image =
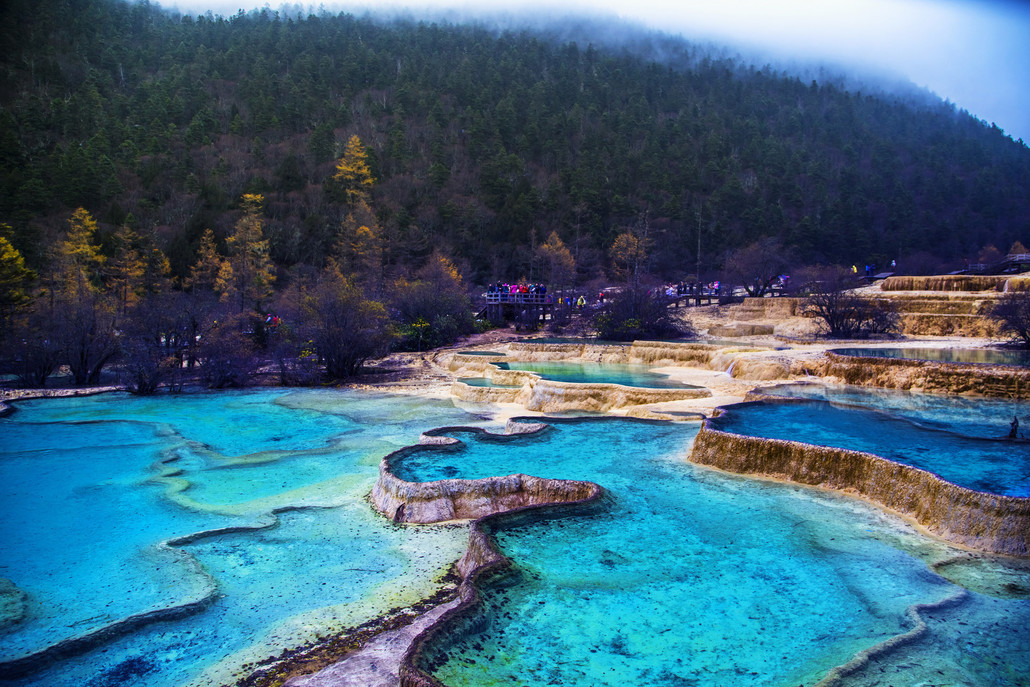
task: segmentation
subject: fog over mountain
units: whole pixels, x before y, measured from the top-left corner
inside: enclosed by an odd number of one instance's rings
[[[481,0],[473,3],[459,0],[380,0],[358,4],[291,4],[291,11],[341,11],[395,15],[402,12],[416,18],[492,22],[506,26],[555,24],[580,15],[604,19],[611,27],[611,33],[596,36],[596,41],[618,40],[623,22],[681,35],[692,40],[721,45],[753,62],[789,66],[808,78],[821,62],[838,71],[854,70],[863,80],[892,90],[907,81],[1006,131],[1013,139],[1030,140],[1030,49],[1030,5],[1006,0],[973,1],[967,0],[783,0],[773,3],[757,0],[725,0],[715,3],[698,0],[640,0],[631,4],[620,0],[598,0],[588,3],[563,0],[557,2]],[[260,7],[281,7],[276,3],[260,3],[254,0],[181,0],[165,5],[189,13],[211,12],[226,16]]]
[[[145,2],[83,0],[69,5],[9,0],[0,10],[3,109],[0,113],[0,222],[4,235],[39,274],[53,267],[50,248],[64,241],[70,214],[81,211],[96,217],[101,248],[113,256],[120,228],[135,230],[167,259],[171,277],[184,284],[201,255],[227,255],[247,196],[263,199],[264,234],[279,287],[355,247],[348,231],[374,227],[381,282],[422,269],[435,249],[461,262],[461,272],[477,284],[538,274],[538,247],[553,233],[572,247],[578,280],[585,283],[617,270],[616,237],[636,226],[662,247],[646,268],[656,276],[679,280],[689,271],[713,275],[724,268],[730,252],[770,239],[790,249],[797,264],[902,264],[907,269],[958,269],[1030,239],[1030,149],[896,72],[841,66],[652,29],[639,20],[521,9],[466,23],[463,9],[361,13],[299,7],[190,15]],[[367,154],[367,203],[360,220],[337,180],[337,161]]]

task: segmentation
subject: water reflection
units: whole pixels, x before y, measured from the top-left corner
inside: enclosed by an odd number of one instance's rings
[[[916,360],[950,363],[1025,366],[1030,365],[1030,351],[1002,350],[992,349],[944,348],[845,348],[831,349],[832,353],[845,356]]]

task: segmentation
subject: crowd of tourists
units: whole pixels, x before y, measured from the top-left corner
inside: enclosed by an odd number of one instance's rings
[[[487,292],[487,302],[502,303],[531,303],[553,305],[566,308],[583,309],[588,306],[588,298],[582,294],[569,296],[565,295],[554,296],[548,292],[547,285],[540,283],[514,283],[496,282],[488,285]],[[599,292],[597,299],[597,303],[603,303],[605,297],[603,292]]]
[[[502,296],[508,296],[511,302],[520,302],[526,300],[525,298],[516,299],[515,296],[524,296],[529,294],[538,295],[547,295],[547,285],[536,283],[527,284],[517,283],[507,283],[497,282],[488,285],[488,294],[498,294]]]
[[[677,283],[672,283],[657,287],[651,290],[651,296],[657,296],[664,295],[671,298],[675,297],[690,296],[701,296],[714,294],[718,294],[722,284],[718,281],[705,283],[697,281],[687,282],[681,281]]]

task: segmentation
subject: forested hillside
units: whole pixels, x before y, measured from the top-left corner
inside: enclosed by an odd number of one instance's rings
[[[380,233],[384,272],[395,275],[422,265],[435,248],[465,266],[472,282],[537,277],[537,248],[554,230],[570,248],[581,280],[602,274],[615,237],[628,227],[646,226],[652,246],[649,271],[673,279],[694,272],[700,235],[702,270],[717,271],[726,252],[772,235],[804,262],[883,263],[925,251],[943,259],[973,258],[988,243],[1004,249],[1030,234],[1030,149],[947,104],[907,104],[895,96],[869,95],[706,56],[687,42],[637,34],[621,49],[565,42],[537,33],[496,33],[483,28],[405,22],[383,23],[344,14],[286,18],[268,11],[225,17],[173,15],[154,5],[107,0],[7,1],[0,12],[2,39],[0,85],[0,221],[29,266],[45,272],[50,248],[64,238],[72,211],[82,206],[98,220],[102,252],[111,253],[116,228],[128,225],[168,256],[173,276],[182,281],[196,262],[205,230],[212,229],[219,254],[243,212],[243,194],[264,195],[263,230],[281,287],[298,266],[321,268],[338,243],[347,211],[329,182],[352,135],[363,144],[374,183],[368,196]]]

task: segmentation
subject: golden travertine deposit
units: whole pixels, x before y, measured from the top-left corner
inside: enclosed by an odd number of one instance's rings
[[[739,474],[764,476],[858,495],[911,518],[930,532],[948,541],[980,551],[1017,556],[1030,556],[1030,499],[1003,496],[974,491],[950,483],[931,473],[867,453],[836,448],[815,446],[798,442],[743,436],[713,430],[706,424],[696,438],[690,457],[690,461]]]

